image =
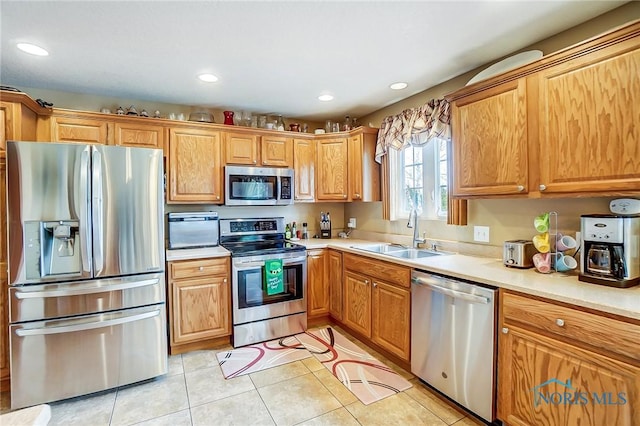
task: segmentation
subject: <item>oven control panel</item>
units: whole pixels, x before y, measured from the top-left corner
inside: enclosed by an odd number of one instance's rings
[[[220,219],[220,235],[223,236],[244,235],[256,234],[284,234],[285,230],[284,217],[278,217],[274,218],[264,218]]]

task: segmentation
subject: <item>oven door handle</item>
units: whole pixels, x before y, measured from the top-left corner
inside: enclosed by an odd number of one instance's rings
[[[263,267],[266,261],[248,261],[246,262],[238,262],[233,265],[236,270],[254,269],[257,267]],[[301,256],[299,257],[283,259],[283,266],[288,266],[294,264],[298,264],[306,261],[306,256]]]

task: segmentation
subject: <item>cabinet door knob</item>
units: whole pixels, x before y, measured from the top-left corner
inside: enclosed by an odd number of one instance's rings
[[[228,279],[227,281],[227,278],[224,278],[223,281],[223,283],[227,283]]]
[[[373,282],[373,287],[377,287],[377,283],[375,282]]]
[[[369,281],[368,280],[364,280],[365,285],[369,285]]]
[[[257,162],[257,160],[253,160],[253,163],[256,164]]]
[[[199,268],[199,271],[203,271],[204,269],[203,265],[202,267],[201,265]]]
[[[539,186],[539,190],[541,191],[545,191],[547,187],[545,186],[547,185],[541,184]]]
[[[343,194],[343,198],[345,198],[346,200],[347,196],[346,194],[345,194]]]
[[[563,327],[565,324],[564,320],[560,319],[556,319],[556,324],[561,327]]]
[[[504,334],[508,334],[509,330],[507,327],[503,327],[502,329],[502,333]]]
[[[517,188],[518,191],[520,192],[524,191],[524,186],[522,185],[518,185]]]
[[[358,198],[360,198],[360,194],[356,194],[358,193],[354,194],[354,198],[360,199]]]
[[[219,194],[218,196],[217,194],[216,199],[219,200],[220,198]]]

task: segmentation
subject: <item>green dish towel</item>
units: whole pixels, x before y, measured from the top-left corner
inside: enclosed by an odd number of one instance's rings
[[[264,283],[266,290],[267,295],[272,295],[284,292],[284,284],[283,263],[281,259],[274,259],[265,261],[264,272]]]

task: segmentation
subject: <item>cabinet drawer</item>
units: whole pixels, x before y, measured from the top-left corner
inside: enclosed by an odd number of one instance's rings
[[[543,301],[532,299],[509,293],[503,293],[502,297],[503,311],[503,321],[507,323],[516,322],[533,327],[545,332],[575,340],[605,350],[640,360],[640,325],[566,307]]]
[[[393,284],[409,288],[410,286],[410,268],[397,265],[384,261],[374,260],[359,256],[345,253],[343,262],[345,269],[358,272],[367,276],[380,279]]]
[[[171,280],[175,280],[191,278],[214,275],[226,275],[228,272],[228,258],[199,259],[195,260],[169,262],[169,271]]]

